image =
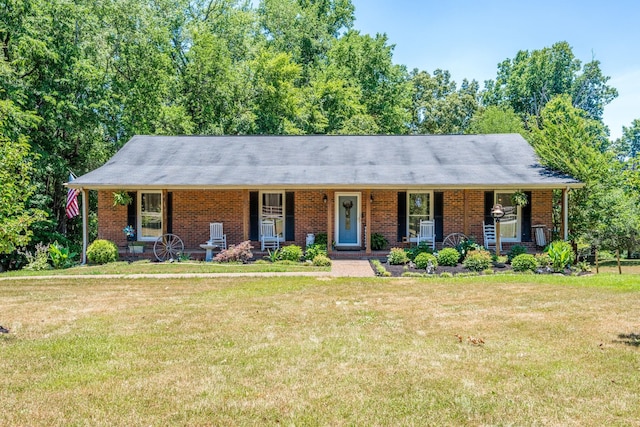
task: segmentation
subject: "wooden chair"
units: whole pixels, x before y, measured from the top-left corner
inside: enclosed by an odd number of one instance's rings
[[[280,242],[278,237],[275,232],[275,224],[273,220],[263,220],[261,223],[261,234],[260,232],[261,250],[265,252],[265,249],[279,249]]]
[[[485,224],[483,221],[483,238],[484,246],[489,250],[493,249],[495,252],[496,246],[496,229],[494,224]],[[500,251],[502,251],[502,240],[500,243]]]
[[[217,245],[221,249],[227,249],[227,245],[226,234],[223,233],[223,223],[210,223],[210,239],[206,243],[210,245]]]
[[[433,250],[435,250],[435,225],[433,220],[421,220],[420,222],[419,233],[416,241],[419,246],[421,242],[430,243]]]

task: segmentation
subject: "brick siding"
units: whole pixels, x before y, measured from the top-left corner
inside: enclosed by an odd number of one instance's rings
[[[240,190],[174,190],[172,194],[172,221],[173,233],[181,237],[186,248],[197,248],[209,238],[209,222],[223,222],[228,244],[240,243],[249,232],[245,228],[245,213],[248,202],[248,192]],[[443,236],[459,231],[482,243],[482,223],[484,219],[484,189],[462,190],[436,190],[443,192]],[[328,210],[333,204],[323,202],[323,196],[333,197],[334,192],[330,190],[295,190],[295,241],[286,242],[305,246],[306,234],[327,232]],[[397,241],[397,194],[400,190],[370,190],[374,200],[371,204],[371,233],[380,233],[394,246]],[[126,238],[122,230],[127,224],[127,206],[113,206],[112,190],[98,191],[98,238],[112,240],[120,247],[127,246]],[[552,190],[533,190],[531,199],[532,225],[542,224],[552,227]],[[365,210],[367,205],[365,188],[348,192],[362,192],[362,240],[364,244],[366,220]],[[535,247],[533,243],[525,245]]]

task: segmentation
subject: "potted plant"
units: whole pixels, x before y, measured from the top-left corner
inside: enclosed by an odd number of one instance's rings
[[[120,205],[125,206],[131,204],[133,200],[130,194],[123,190],[119,190],[121,191],[113,192],[114,203],[113,201],[113,206],[117,206]]]
[[[519,206],[523,207],[527,205],[528,203],[528,198],[525,192],[524,192],[520,190],[516,190],[511,196],[511,201],[515,206]]]

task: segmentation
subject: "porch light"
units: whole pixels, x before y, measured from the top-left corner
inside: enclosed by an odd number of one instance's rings
[[[370,202],[373,203],[374,201],[374,197],[372,191],[370,194]]]
[[[324,204],[326,204],[328,199],[327,200],[327,195],[325,194],[323,194],[323,199],[322,199]]]

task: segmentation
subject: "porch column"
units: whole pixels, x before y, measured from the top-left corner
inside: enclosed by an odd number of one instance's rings
[[[249,190],[242,190],[242,204],[243,220],[242,225],[243,223],[243,241],[249,240],[250,218],[250,207],[249,194]]]
[[[562,206],[563,222],[563,240],[567,241],[568,239],[568,196],[569,188],[567,187],[568,188],[562,190],[563,202]]]
[[[82,217],[82,240],[83,238],[82,251],[81,264],[86,266],[87,260],[87,255],[86,257],[88,242],[88,231],[89,199],[88,201],[89,193],[89,189],[81,189],[82,195],[81,205]]]
[[[365,236],[366,242],[365,253],[369,256],[371,253],[371,234],[372,234],[371,230],[372,226],[371,222],[372,194],[371,190],[365,191],[366,209],[366,231]]]
[[[333,200],[334,196],[333,192],[327,191],[327,205],[326,203],[327,209],[327,252],[329,255],[333,252],[332,247],[333,238],[332,233],[333,225],[332,227],[333,215]]]

